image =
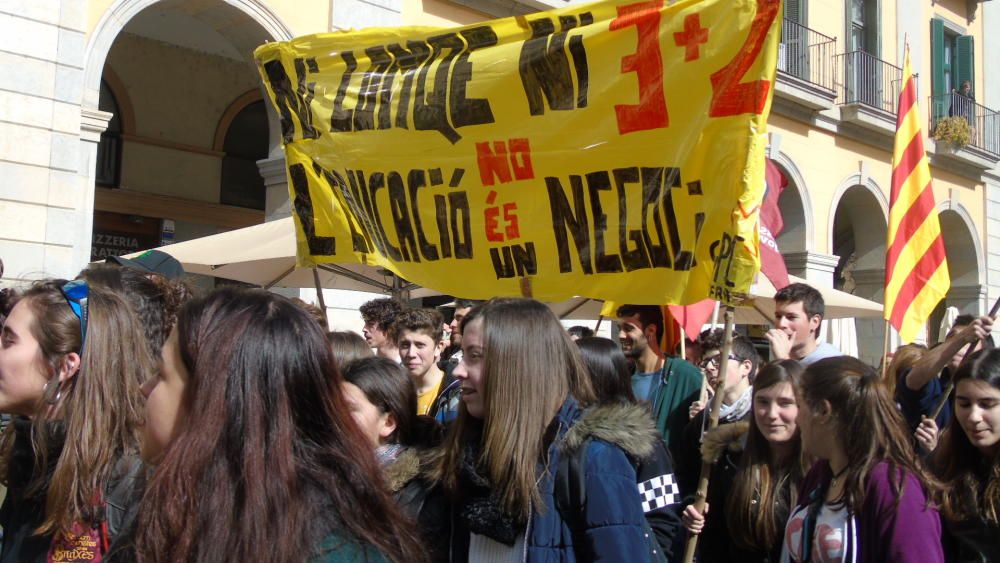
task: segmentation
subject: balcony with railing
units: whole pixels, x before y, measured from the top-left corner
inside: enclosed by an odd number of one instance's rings
[[[991,168],[1000,158],[1000,112],[988,108],[957,92],[928,97],[929,115],[928,133],[935,141],[935,153],[948,156],[983,169]]]
[[[779,47],[777,68],[779,72],[776,91],[777,95],[810,109],[826,109],[832,106],[836,95],[834,89],[834,57],[837,40],[788,19],[784,19],[782,25],[782,35]]]
[[[854,124],[868,130],[890,135],[894,134],[898,98],[902,82],[902,69],[869,53],[862,51],[853,51],[835,55],[837,104],[841,106],[841,120]]]

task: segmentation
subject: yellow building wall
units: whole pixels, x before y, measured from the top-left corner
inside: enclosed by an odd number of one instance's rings
[[[331,0],[267,0],[266,5],[291,32],[293,36],[303,35],[328,31],[329,27],[331,7]],[[87,21],[86,34],[88,38],[101,19],[111,6],[115,4],[116,0],[89,0],[87,7]]]
[[[421,25],[446,27],[450,26],[471,24],[490,19],[490,16],[469,9],[443,0],[404,0],[402,13],[404,24],[409,25]]]

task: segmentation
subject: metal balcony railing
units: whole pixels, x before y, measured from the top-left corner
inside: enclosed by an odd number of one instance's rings
[[[779,47],[778,64],[779,71],[832,91],[834,90],[834,57],[836,40],[786,18],[783,20],[781,42]]]
[[[962,119],[968,126],[968,144],[1000,157],[1000,112],[988,108],[957,92],[929,97],[930,119],[928,132],[937,139],[938,125],[945,127],[944,120]],[[951,124],[950,130],[956,130],[955,124]]]
[[[835,56],[835,66],[839,75],[836,81],[838,96],[837,104],[861,104],[891,114],[895,114],[902,81],[902,69],[863,51],[853,51]]]

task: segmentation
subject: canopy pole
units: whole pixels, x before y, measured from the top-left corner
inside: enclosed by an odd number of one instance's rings
[[[327,310],[324,297],[323,290],[318,271],[319,270],[315,267],[312,268],[314,281],[318,299],[319,305],[323,311],[325,316]]]
[[[732,349],[735,315],[735,308],[727,304],[724,314],[725,325],[723,346],[719,356],[722,360],[720,364],[720,376],[719,385],[713,397],[709,413],[709,425],[706,433],[711,431],[717,427],[722,405],[722,399],[725,392],[725,380],[726,359],[730,354]],[[700,476],[695,496],[694,508],[700,513],[704,514],[709,483],[714,461],[710,462],[703,459],[702,462]],[[690,534],[687,540],[683,561],[687,563],[693,563],[699,535]]]
[[[287,270],[278,277],[263,286],[263,289],[269,290],[288,276],[295,270],[294,266]]]

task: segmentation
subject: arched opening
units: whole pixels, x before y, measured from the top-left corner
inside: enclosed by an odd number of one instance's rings
[[[851,186],[844,192],[837,205],[834,217],[832,237],[832,253],[840,258],[834,272],[834,288],[877,301],[882,301],[882,284],[874,284],[867,280],[859,279],[859,272],[884,270],[887,223],[879,202],[865,186]]]
[[[269,149],[267,113],[262,99],[247,105],[237,113],[229,125],[224,138],[220,199],[221,204],[264,210],[266,192],[264,182],[257,167],[257,161],[267,158]]]
[[[945,209],[939,214],[940,225],[946,253],[951,284],[945,299],[936,307],[928,322],[928,343],[936,343],[940,336],[940,328],[945,316],[947,306],[957,308],[959,314],[970,314],[977,315],[983,313],[983,299],[985,295],[985,288],[982,282],[980,247],[974,234],[974,226],[969,218],[959,209]]]
[[[107,56],[100,63],[100,70],[127,92],[134,118],[132,130],[122,132],[117,120],[120,113],[112,89],[102,87],[97,101],[114,115],[96,161],[93,234],[96,240],[120,240],[102,236],[116,224],[139,220],[156,226],[156,243],[179,241],[264,222],[264,184],[255,162],[266,157],[279,135],[270,129],[264,102],[242,103],[234,116],[226,113],[249,92],[259,92],[259,78],[251,57],[254,49],[265,42],[289,38],[287,32],[259,0],[223,0],[211,3],[198,0],[119,0],[107,13],[96,29],[89,49],[85,81],[91,80],[103,48]],[[218,127],[225,116],[227,125],[217,146]]]
[[[789,169],[779,163],[778,168],[787,180],[787,184],[780,196],[778,203],[783,221],[783,229],[776,239],[779,248],[784,254],[808,251],[808,230],[805,207],[801,194],[803,186],[798,185],[796,175],[790,173]]]
[[[833,288],[879,302],[883,302],[887,221],[882,205],[870,186],[858,184],[848,187],[836,202],[831,233],[831,250],[839,259],[834,271]],[[859,358],[878,366],[882,353],[884,330],[884,322],[879,319],[856,319],[854,324]]]

